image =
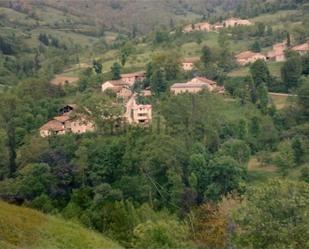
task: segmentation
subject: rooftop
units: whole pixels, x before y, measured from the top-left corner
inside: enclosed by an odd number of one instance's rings
[[[190,82],[186,83],[176,83],[171,86],[171,88],[192,88],[197,87],[206,88],[209,86],[205,83],[193,83]]]
[[[190,81],[187,83],[191,83],[198,84],[193,82],[197,81],[208,84],[213,85],[218,83],[216,82],[211,80],[204,77],[200,77],[198,76],[194,78]]]
[[[304,44],[297,45],[293,47],[292,46],[292,50],[299,51],[309,51],[309,44],[308,43],[304,43]]]
[[[122,80],[110,80],[105,82],[102,84],[109,83],[115,86],[120,86],[129,85],[127,83]]]
[[[145,71],[141,71],[137,72],[124,74],[121,74],[122,79],[123,78],[130,77],[143,77],[145,75]]]
[[[52,120],[48,122],[39,129],[44,130],[48,130],[48,131],[50,130],[55,131],[55,132],[64,130],[64,127],[62,123],[56,120]]]
[[[68,115],[61,115],[63,116],[58,116],[54,117],[54,120],[58,121],[63,123],[69,120],[70,120],[70,116]]]
[[[251,51],[245,51],[243,52],[242,52],[236,55],[235,57],[238,59],[248,59],[256,55],[261,55],[260,53],[256,53]]]

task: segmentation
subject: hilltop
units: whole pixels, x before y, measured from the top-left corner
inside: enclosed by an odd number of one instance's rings
[[[71,249],[120,249],[120,246],[108,239],[92,231],[86,229],[76,224],[62,220],[62,219],[47,215],[41,213],[27,208],[11,205],[0,201],[0,232],[1,236],[0,241],[0,248],[5,249],[15,249],[19,248],[32,249],[37,249],[41,248],[48,249],[56,249],[60,248]]]

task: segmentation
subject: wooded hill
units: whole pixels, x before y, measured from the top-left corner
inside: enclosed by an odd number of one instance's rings
[[[306,48],[309,35],[308,6],[301,1],[246,1],[161,0],[157,1],[51,1],[13,1],[4,3],[0,9],[0,50],[0,84],[6,85],[0,93],[0,198],[62,218],[47,217],[37,212],[0,203],[0,247],[52,248],[99,248],[104,242],[95,235],[84,235],[79,225],[63,222],[61,218],[80,224],[116,241],[125,248],[140,249],[161,249],[242,248],[258,249],[289,248],[302,249],[308,246],[309,142],[309,53],[293,51],[294,45],[303,44]],[[219,21],[229,16],[248,18],[252,25],[228,27],[210,31],[182,32],[185,24],[193,24],[203,20],[212,23]],[[119,95],[117,84],[121,85],[142,112],[145,106],[152,111],[145,122],[130,123],[123,113],[134,109],[124,95]],[[286,41],[285,62],[271,61],[265,56],[274,44]],[[238,64],[234,56],[248,49],[266,60],[251,61],[245,66]],[[199,92],[193,91],[175,92],[172,86],[196,81],[204,81]],[[94,124],[94,128],[85,133],[77,127],[73,133],[72,123],[80,118]],[[53,84],[55,77],[80,77],[74,84]],[[185,71],[182,61],[197,58],[191,70]],[[132,74],[139,77],[133,85],[123,84]],[[102,89],[107,84],[111,89]]]
[[[81,33],[98,33],[103,30],[108,30],[126,33],[131,33],[134,28],[140,33],[146,33],[159,26],[173,27],[182,22],[194,19],[206,19],[214,22],[222,18],[234,15],[247,18],[256,16],[263,13],[274,12],[280,10],[293,9],[297,8],[300,4],[305,3],[305,0],[300,0],[296,1],[290,0],[265,0],[261,1],[247,0],[211,0],[207,1],[199,0],[159,0],[153,1],[135,0],[131,1],[125,0],[90,0],[58,1],[48,0],[44,1],[28,0],[20,0],[1,3],[2,6],[11,8],[20,12],[25,13],[40,22],[42,21],[42,16],[40,12],[45,11],[44,19],[48,16],[50,11],[64,14],[62,18],[56,18],[53,20],[54,24],[62,28],[73,29]]]

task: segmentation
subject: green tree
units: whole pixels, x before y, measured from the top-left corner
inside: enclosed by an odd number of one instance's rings
[[[260,36],[264,36],[265,32],[265,28],[266,28],[264,23],[260,22],[259,21],[256,25],[257,29],[257,35]]]
[[[176,54],[173,55],[173,56],[170,54],[168,54],[166,59],[164,63],[164,67],[165,75],[166,80],[173,80],[177,79],[177,77],[180,71],[180,60],[178,55]]]
[[[206,44],[205,46],[203,46],[202,50],[201,61],[205,66],[211,62],[212,60],[212,53],[210,47],[209,48]]]
[[[268,93],[266,85],[263,83],[257,87],[257,92],[259,99],[258,105],[261,110],[264,114],[266,114],[268,105]]]
[[[194,187],[197,192],[198,196],[198,199],[203,199],[204,192],[206,191],[207,187],[207,180],[206,182],[207,176],[207,165],[208,163],[204,155],[200,153],[195,153],[190,156],[188,169],[192,182],[190,183],[195,183],[193,187]]]
[[[257,102],[258,98],[257,90],[255,85],[251,76],[247,76],[245,79],[245,82],[249,89],[250,94],[250,98],[252,102],[253,103],[255,104]]]
[[[119,63],[115,62],[112,66],[111,68],[112,76],[112,80],[119,80],[121,77],[121,65],[120,67]]]
[[[93,60],[93,69],[95,70],[96,74],[101,74],[102,72],[102,63],[97,60]]]
[[[261,46],[259,41],[257,39],[251,46],[251,50],[254,52],[261,52]]]
[[[164,42],[167,42],[169,40],[169,36],[167,31],[163,30],[157,30],[154,35],[154,44],[160,44]]]
[[[291,33],[287,32],[287,43],[286,41],[287,47],[290,47],[291,45],[291,39],[290,34]]]
[[[30,137],[21,147],[20,146],[17,152],[17,162],[19,167],[22,167],[28,164],[38,162],[38,160],[42,155],[48,151],[49,145],[47,140],[39,136],[32,136],[34,137]]]
[[[166,91],[167,87],[167,82],[166,84],[164,72],[160,67],[158,67],[154,69],[151,78],[150,85],[152,90],[156,95],[160,95],[161,93]]]
[[[231,139],[222,144],[219,151],[220,155],[226,156],[230,156],[240,164],[245,164],[249,162],[251,152],[249,147],[244,141],[235,139]]]
[[[119,53],[119,59],[120,57],[121,65],[123,66],[125,65],[129,56],[133,53],[134,53],[134,47],[130,42],[126,42],[120,50]]]
[[[287,175],[288,171],[292,169],[295,165],[295,159],[293,150],[290,143],[289,142],[285,142],[281,144],[280,144],[278,153],[277,154],[275,158],[275,163],[281,168],[283,175]]]
[[[2,179],[6,176],[8,175],[8,156],[8,149],[6,145],[7,143],[7,137],[4,130],[0,129],[0,159],[1,157],[0,164],[0,179]]]
[[[256,60],[250,67],[250,73],[254,82],[254,83],[257,88],[260,84],[264,83],[267,86],[269,86],[271,82],[271,76],[269,70],[265,61],[263,60]]]
[[[305,75],[309,75],[309,53],[305,54],[307,55],[302,56],[302,69],[303,69],[302,73]]]
[[[189,249],[195,247],[188,240],[189,231],[187,227],[179,222],[172,219],[164,219],[166,220],[161,220],[153,222],[149,221],[138,225],[134,230],[134,243],[133,241],[134,248],[141,249],[147,248],[150,249],[176,249],[174,248],[181,249]]]
[[[219,35],[218,38],[218,43],[223,50],[225,50],[229,48],[229,38],[226,31],[224,29],[220,29]]]
[[[13,95],[2,95],[0,101],[0,111],[1,119],[3,122],[3,127],[6,133],[7,139],[7,145],[9,157],[9,161],[8,165],[9,171],[9,176],[13,176],[16,170],[16,150],[17,146],[16,141],[16,123],[18,103],[17,97]]]
[[[298,104],[300,108],[300,112],[303,117],[304,117],[304,120],[309,117],[309,79],[304,79],[306,80],[303,80],[301,85],[297,91],[298,95]]]
[[[268,91],[267,87],[271,84],[272,79],[269,71],[265,61],[261,60],[257,60],[257,61],[253,63],[250,67],[250,72],[253,80],[253,84],[249,80],[249,88],[251,92],[251,98],[253,103],[257,103],[259,108],[261,109],[263,113],[266,113],[268,105]]]
[[[81,145],[78,149],[75,154],[76,158],[74,163],[75,163],[80,181],[81,182],[83,187],[85,186],[86,176],[88,168],[88,161],[89,163],[88,152],[87,147]]]
[[[37,209],[45,213],[51,213],[54,208],[51,198],[47,195],[45,194],[43,194],[37,197],[32,201],[31,202],[30,207],[33,208]]]
[[[19,173],[17,177],[17,183],[18,189],[17,191],[18,195],[26,199],[31,200],[36,197],[40,196],[42,194],[49,194],[54,184],[54,180],[52,176],[50,168],[47,164],[42,163],[40,164],[30,164],[24,167]]]
[[[301,169],[301,174],[300,178],[301,180],[306,182],[309,183],[309,167],[308,165],[304,167]]]
[[[113,133],[117,124],[120,124],[121,114],[123,110],[120,104],[115,103],[114,99],[106,95],[103,96],[99,94],[93,94],[89,95],[85,95],[80,101],[80,106],[84,106],[77,111],[77,116],[86,116],[88,120],[95,124],[96,129],[98,132],[109,133]]]
[[[259,185],[250,189],[245,195],[246,201],[237,209],[235,223],[237,228],[234,239],[237,248],[267,249],[276,248],[292,248],[299,249],[306,248],[308,244],[309,228],[308,212],[309,200],[309,185],[303,182],[297,182],[275,179]]]
[[[296,88],[299,86],[300,78],[302,71],[302,65],[301,58],[298,56],[293,56],[289,58],[288,58],[286,62],[284,64],[281,69],[281,77],[287,89]]]
[[[293,150],[295,161],[297,165],[301,164],[303,160],[303,155],[304,157],[305,153],[304,147],[302,141],[299,137],[295,137],[292,141],[291,146]]]
[[[226,156],[216,157],[216,158],[210,162],[207,168],[208,182],[207,190],[205,194],[205,198],[208,198],[212,200],[219,200],[222,196],[232,192],[233,191],[242,190],[242,185],[246,175],[246,171],[244,167],[240,166],[232,157]]]

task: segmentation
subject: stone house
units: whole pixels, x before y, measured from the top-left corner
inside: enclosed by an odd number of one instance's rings
[[[184,33],[188,33],[196,31],[204,31],[208,32],[212,30],[212,25],[207,22],[199,22],[201,23],[190,24],[184,27],[183,31]]]
[[[208,79],[204,77],[196,77],[192,79],[192,80],[185,83],[177,83],[173,84],[170,88],[170,90],[174,95],[185,93],[195,93],[199,92],[203,90],[207,90],[211,92],[215,92],[222,93],[224,92],[224,87],[218,86],[216,82]]]
[[[128,123],[133,124],[147,124],[151,123],[152,119],[152,105],[137,104],[136,99],[136,94],[134,94],[129,100],[126,104],[126,111],[124,115],[124,116]]]
[[[182,61],[181,66],[184,71],[189,71],[193,70],[194,66],[194,64],[200,60],[198,57],[193,57],[191,58],[186,58]]]
[[[60,122],[56,120],[51,120],[42,126],[39,131],[41,137],[47,137],[53,134],[57,135],[61,135],[65,134],[65,130],[64,123]]]
[[[70,122],[66,122],[66,129],[70,132],[71,132],[75,134],[80,134],[88,132],[92,132],[96,129],[95,128],[92,122],[90,122],[84,117],[79,117],[77,118],[73,118],[68,121]]]
[[[309,44],[307,43],[302,43],[304,44],[297,45],[292,47],[292,50],[297,52],[301,55],[303,55],[309,52]]]
[[[287,46],[285,42],[281,42],[283,43],[278,43],[273,45],[273,49],[272,50],[268,52],[266,56],[268,60],[279,62],[282,62],[286,60],[285,55],[285,51],[287,48]]]
[[[245,51],[236,55],[235,57],[238,64],[243,66],[254,62],[260,59],[266,61],[266,56],[260,53],[256,53],[251,51]]]
[[[214,30],[219,30],[223,28],[224,28],[224,27],[223,23],[218,22],[216,23],[212,26],[213,31]]]
[[[82,116],[75,116],[73,112],[75,110],[71,110],[66,112],[62,111],[67,109],[70,106],[66,106],[60,109],[62,115],[54,117],[53,119],[49,121],[40,128],[39,131],[41,137],[47,137],[54,134],[55,135],[62,135],[68,133],[81,134],[86,132],[90,132],[94,131],[95,127],[93,123]]]
[[[246,19],[242,19],[231,17],[233,18],[226,19],[228,20],[223,21],[223,26],[226,27],[244,26],[248,26],[253,24],[253,23]]]
[[[130,86],[133,86],[135,82],[139,81],[143,81],[145,78],[145,73],[144,71],[140,71],[140,72],[131,73],[125,74],[121,74],[121,80]]]
[[[131,97],[132,93],[131,87],[130,84],[127,83],[122,80],[111,80],[104,82],[101,86],[102,92],[104,92],[108,90],[115,92],[118,98],[122,98],[126,100]]]

